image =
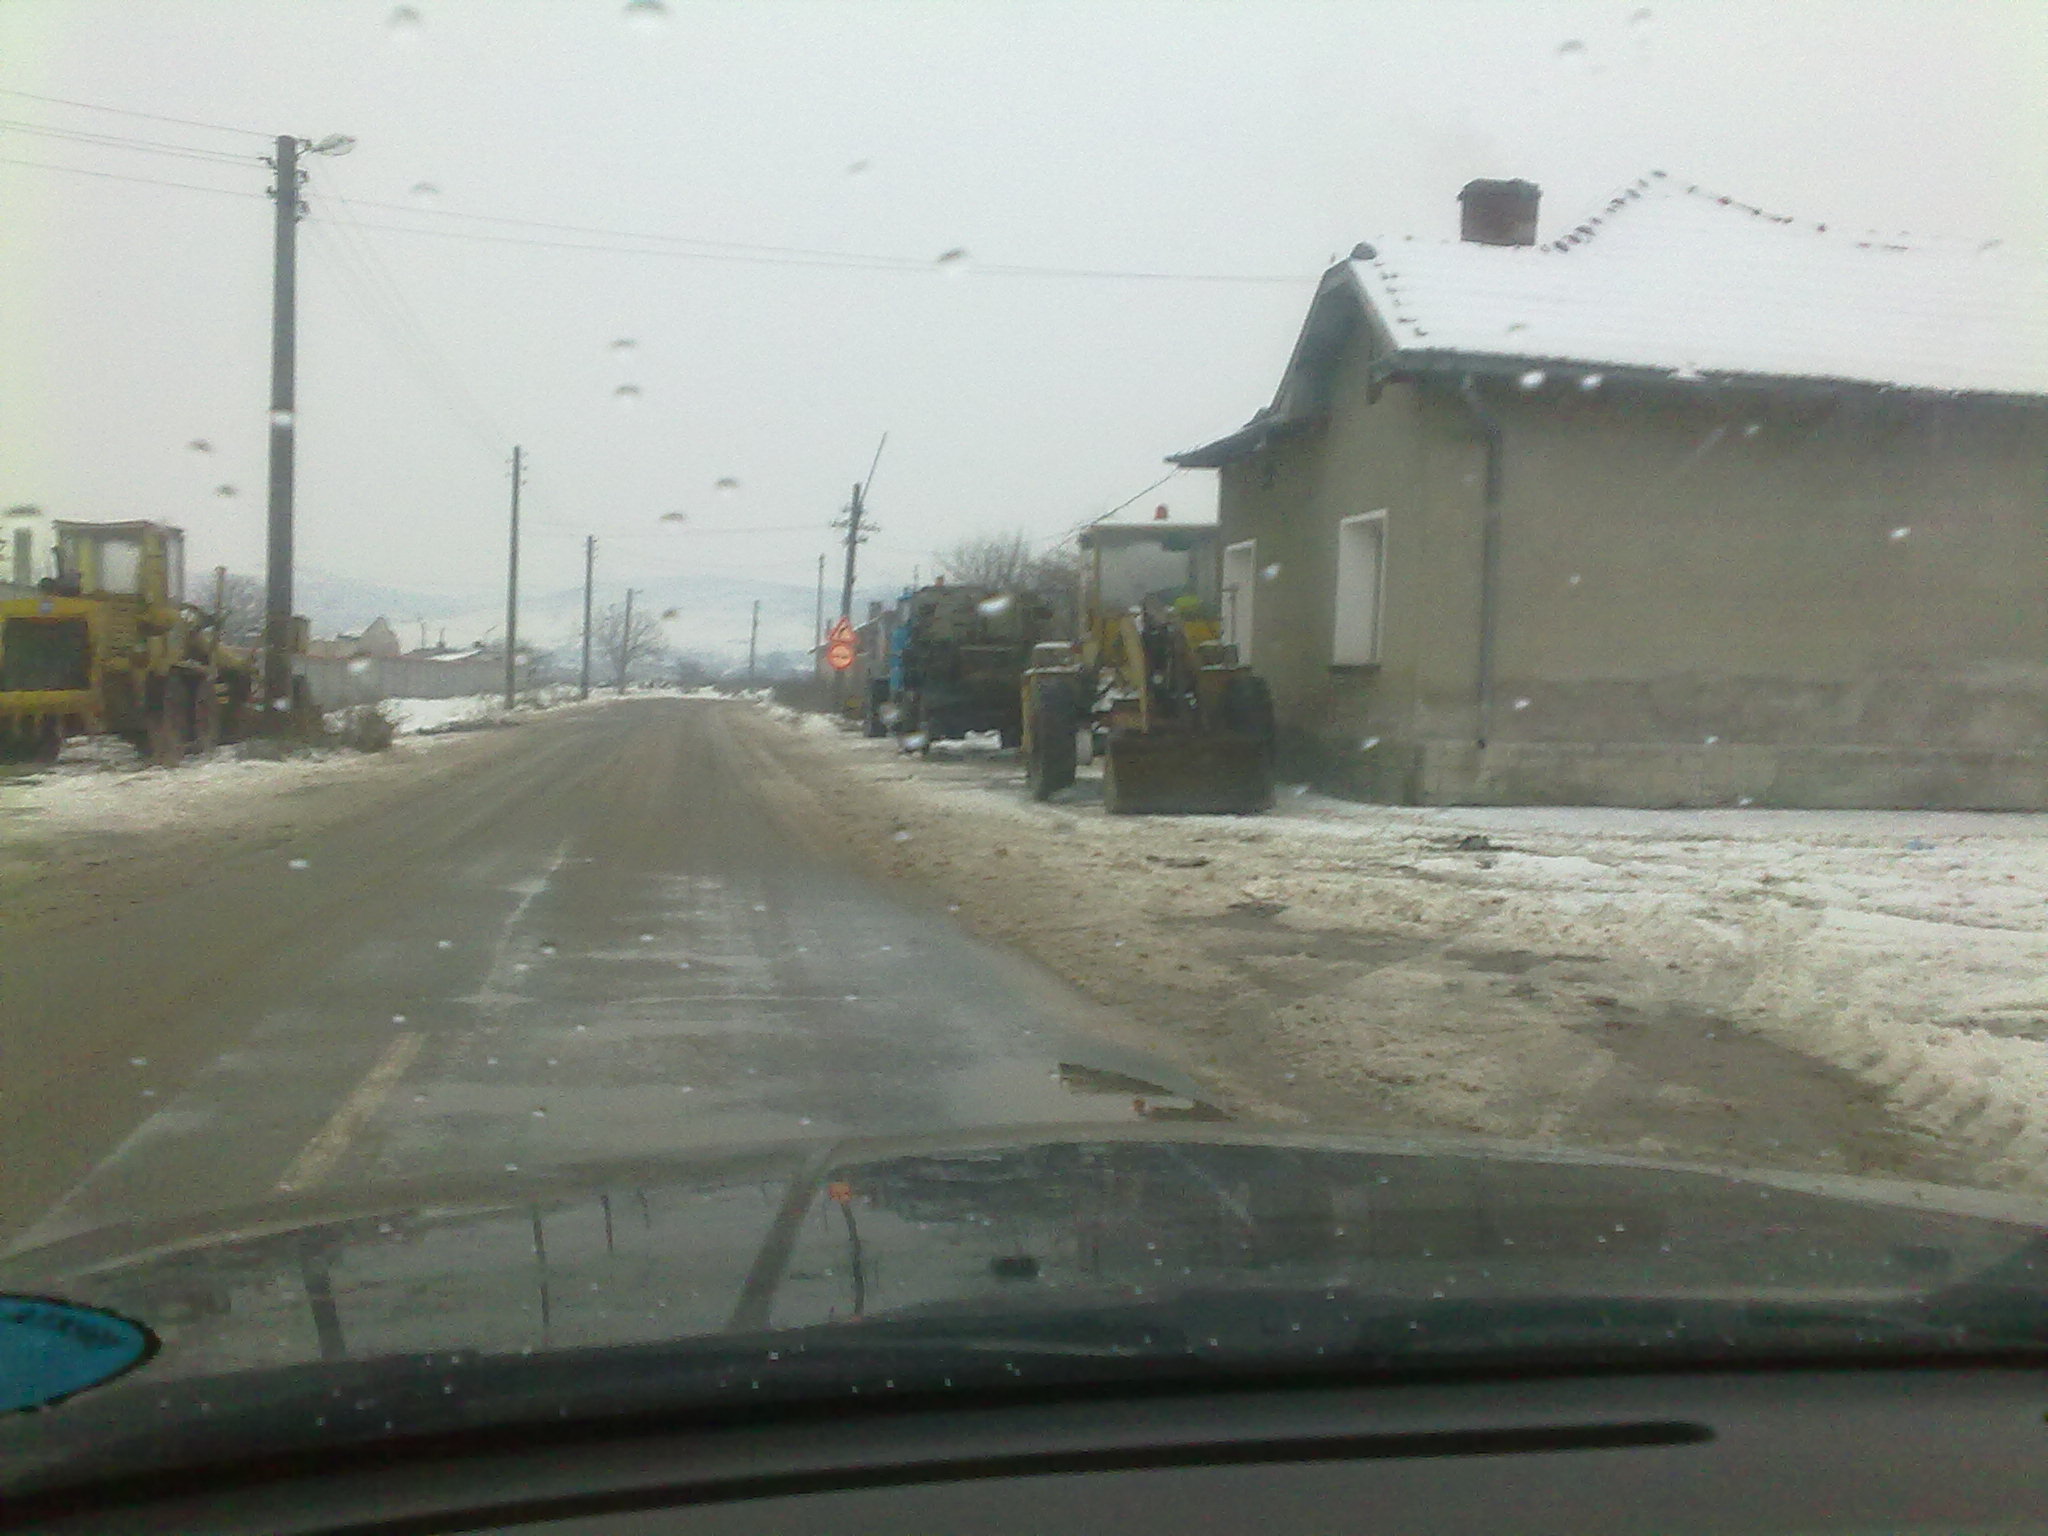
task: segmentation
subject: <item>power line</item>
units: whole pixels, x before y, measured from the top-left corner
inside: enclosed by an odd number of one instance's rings
[[[55,171],[101,179],[210,193],[236,197],[247,197],[267,200],[267,193],[173,181],[157,178],[85,169],[78,167],[0,156],[0,164]]]
[[[275,136],[258,130],[239,128],[197,120],[163,115],[72,99],[43,95],[14,89],[0,88],[0,95],[121,116],[248,137],[271,138]]]
[[[619,230],[383,202],[358,200],[355,206],[393,212],[628,240],[698,246],[710,249],[843,260],[864,261],[922,269],[932,264],[924,258],[901,257],[718,240],[698,237]]]
[[[411,348],[413,358],[468,432],[489,452],[496,456],[504,439],[437,346],[373,244],[361,232],[347,198],[331,185],[333,177],[323,171],[320,180],[343,213],[345,222],[315,221],[331,232],[334,248],[350,252],[348,258],[360,264],[358,275],[374,304],[381,304]]]
[[[131,136],[99,133],[87,130],[76,130],[12,119],[0,119],[0,128],[15,133],[104,147],[175,156],[215,163],[242,165],[260,163],[258,156],[136,138]]]
[[[661,249],[605,243],[566,241],[358,221],[358,227],[429,238],[733,264],[832,268],[903,273],[930,273],[936,264],[925,259],[848,253],[807,253],[799,248],[739,247],[696,250]],[[986,264],[971,269],[979,274],[1006,277],[1300,286],[1307,277],[1253,274],[1180,273],[1161,271],[1071,268],[1010,264]],[[711,245],[707,242],[686,241],[685,237],[624,235],[628,239]]]
[[[360,254],[345,242],[334,224],[315,221],[307,227],[328,257],[339,290],[358,314],[378,332],[392,352],[440,402],[472,441],[495,460],[500,455],[500,440],[439,374],[433,360],[419,350],[419,344],[362,266]]]

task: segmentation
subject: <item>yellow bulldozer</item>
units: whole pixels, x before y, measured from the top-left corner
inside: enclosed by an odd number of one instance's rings
[[[95,523],[55,522],[55,570],[28,596],[0,601],[0,758],[54,761],[68,736],[108,733],[122,736],[157,765],[174,766],[185,754],[238,738],[246,724],[256,675],[250,654],[222,642],[220,616],[184,601],[184,547],[180,529],[149,521]]]
[[[1269,691],[1223,636],[1219,529],[1160,520],[1142,524],[1098,525],[1080,535],[1084,569],[1079,640],[1035,646],[1023,686],[1022,750],[1030,795],[1042,802],[1075,782],[1082,736],[1103,759],[1103,808],[1113,814],[1246,813],[1269,809],[1273,799],[1274,713]]]

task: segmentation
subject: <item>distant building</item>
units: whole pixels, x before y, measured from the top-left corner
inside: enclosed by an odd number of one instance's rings
[[[1653,175],[1547,244],[1536,244],[1537,188],[1525,182],[1472,182],[1460,241],[1398,239],[1362,245],[1322,279],[1274,399],[1241,429],[1172,461],[1217,470],[1230,636],[1274,690],[1284,753],[1305,776],[1362,797],[1400,802],[2048,808],[2048,268],[1983,243],[1852,234],[1775,215]]]
[[[317,639],[309,642],[306,655],[311,659],[332,659],[347,660],[363,658],[381,659],[399,657],[404,651],[404,645],[396,631],[381,615],[357,634],[340,634],[331,639]]]

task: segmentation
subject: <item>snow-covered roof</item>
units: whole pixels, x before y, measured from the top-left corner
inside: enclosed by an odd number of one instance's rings
[[[1399,354],[1440,354],[1667,371],[1681,377],[1723,375],[1838,381],[1922,390],[2048,396],[2048,266],[2005,252],[1997,243],[1864,235],[1776,215],[1655,173],[1635,183],[1558,240],[1534,248],[1408,239],[1369,241],[1346,265],[1361,296]]]

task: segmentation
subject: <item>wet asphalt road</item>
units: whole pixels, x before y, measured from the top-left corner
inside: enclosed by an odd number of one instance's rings
[[[864,877],[775,810],[774,775],[744,705],[653,698],[526,723],[468,771],[319,834],[237,854],[178,892],[53,936],[0,933],[5,1069],[11,1085],[0,1099],[0,1235],[25,1245],[111,1222],[195,1213],[287,1192],[344,1192],[385,1179],[527,1170],[779,1139],[1134,1118],[1129,1079],[1167,1075],[1091,1036],[1089,1005],[1029,964],[967,936],[927,897]],[[1062,1062],[1113,1073],[1100,1092]]]

